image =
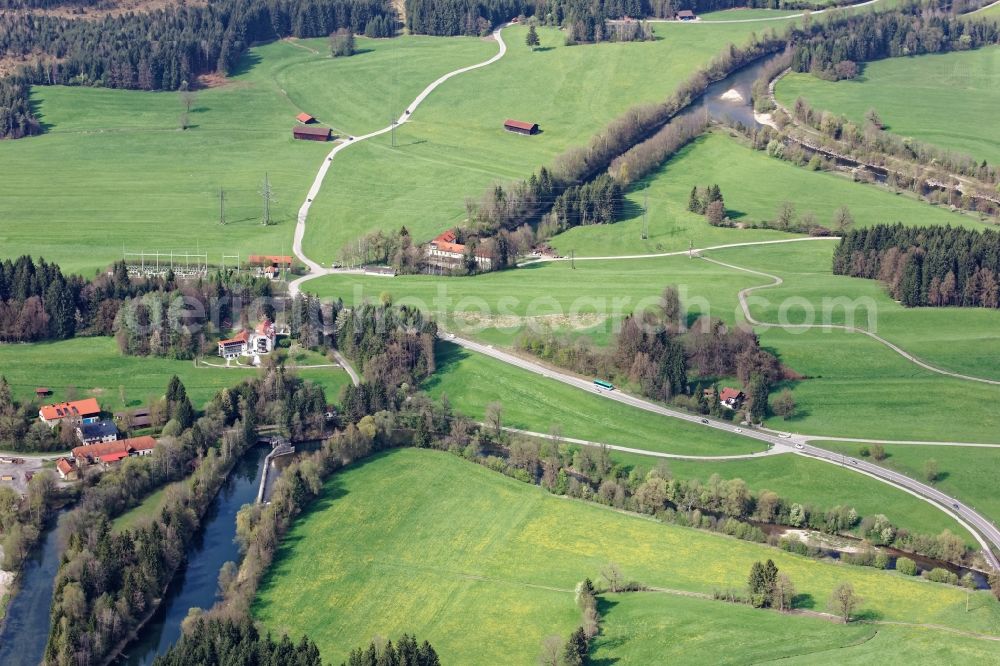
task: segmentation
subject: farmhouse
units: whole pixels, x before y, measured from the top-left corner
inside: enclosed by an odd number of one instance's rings
[[[117,440],[119,435],[117,427],[111,420],[100,420],[95,422],[80,424],[76,429],[77,438],[84,444],[105,443]]]
[[[140,456],[151,455],[157,444],[156,440],[150,436],[143,436],[134,438],[81,446],[74,448],[71,453],[78,466],[93,464],[102,464],[107,465],[131,456]]]
[[[291,269],[293,260],[291,256],[285,255],[250,255],[248,258],[248,263],[256,272],[258,276],[276,279],[282,271],[286,271]]]
[[[242,355],[249,356],[269,353],[274,350],[276,338],[276,327],[269,319],[264,318],[252,332],[242,331],[232,338],[219,341],[219,355],[224,358],[231,359]]]
[[[539,127],[537,123],[532,123],[510,119],[506,119],[503,126],[506,131],[527,135],[532,135],[538,133]]]
[[[697,17],[693,11],[689,10],[681,10],[676,13],[675,18],[681,21],[693,21],[697,19]]]
[[[300,125],[293,128],[293,138],[301,140],[324,141],[330,140],[332,133],[330,128],[308,125]]]
[[[89,398],[81,400],[42,406],[39,412],[39,418],[51,428],[65,419],[71,423],[90,423],[98,420],[100,413],[100,406],[95,398]]]
[[[45,397],[51,395],[52,392],[50,388],[44,387],[39,387],[35,389],[36,397]]]
[[[722,389],[719,396],[719,401],[722,406],[732,409],[738,409],[745,399],[745,394],[737,389],[727,387]]]
[[[296,118],[300,123],[307,124],[315,123],[316,119],[312,116],[306,113],[302,112],[297,115]]]
[[[449,230],[434,238],[428,245],[426,251],[427,263],[442,268],[454,268],[460,266],[465,259],[467,251],[467,246],[456,242],[457,238],[455,233]],[[492,258],[485,252],[477,248],[473,253],[473,257],[478,267],[484,270],[490,270],[492,263]]]
[[[56,468],[59,475],[62,480],[74,480],[78,477],[76,464],[72,459],[64,458],[59,458],[56,464]]]

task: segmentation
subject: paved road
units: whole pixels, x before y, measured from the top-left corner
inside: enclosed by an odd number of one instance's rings
[[[510,427],[502,427],[505,431],[543,439],[554,440],[594,447],[605,447],[612,450],[649,456],[670,459],[709,461],[719,461],[757,458],[787,453],[787,449],[780,447],[773,447],[764,451],[759,451],[747,454],[743,454],[708,456],[677,454],[639,449],[575,438],[554,435]]]
[[[600,390],[600,396],[650,412],[729,432],[734,436],[748,437],[770,446],[780,452],[790,452],[842,465],[846,468],[902,489],[932,504],[955,519],[977,539],[989,564],[1000,572],[1000,560],[992,553],[991,546],[1000,547],[1000,530],[986,518],[958,500],[914,479],[879,466],[778,435],[766,430],[744,428],[741,433],[736,433],[732,424],[676,410],[615,390],[611,391]],[[585,391],[594,392],[596,388],[591,381],[493,347],[455,336],[442,331],[441,338],[464,348]]]
[[[356,386],[360,384],[360,377],[347,359],[338,351],[334,350],[333,354],[340,366],[344,368],[350,376],[352,383]]]
[[[293,244],[293,251],[297,258],[309,268],[309,273],[289,283],[289,293],[293,296],[297,294],[302,283],[334,271],[325,268],[305,255],[302,249],[302,242],[304,237],[308,215],[312,202],[319,193],[327,173],[334,158],[339,152],[368,139],[390,132],[395,127],[408,121],[415,110],[438,86],[455,76],[487,66],[501,59],[508,50],[500,32],[509,24],[503,24],[492,33],[499,46],[497,54],[483,62],[457,69],[443,75],[426,87],[404,111],[400,117],[388,126],[370,133],[355,137],[334,146],[321,165],[307,194],[307,198],[299,209]]]
[[[924,361],[884,338],[864,328],[833,324],[782,324],[760,321],[752,316],[747,299],[750,294],[757,290],[774,288],[784,283],[781,277],[760,271],[739,266],[706,257],[699,257],[704,260],[724,267],[768,278],[772,280],[771,284],[754,286],[743,289],[738,294],[739,302],[745,318],[751,324],[757,326],[777,327],[783,329],[812,329],[841,330],[852,333],[859,333],[867,336],[887,347],[907,360],[924,369],[937,374],[959,379],[993,385],[1000,385],[1000,380],[996,380],[957,373],[939,368]]]

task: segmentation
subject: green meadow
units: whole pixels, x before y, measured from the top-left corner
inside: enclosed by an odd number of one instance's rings
[[[640,410],[535,374],[480,354],[470,352],[454,344],[440,342],[437,351],[437,371],[423,386],[433,396],[447,395],[454,408],[471,417],[482,421],[488,404],[498,401],[503,405],[503,425],[548,434],[552,426],[557,426],[564,436],[653,451],[690,455],[733,455],[763,450],[763,445],[755,440]]]
[[[525,26],[512,26],[502,32],[509,49],[503,59],[489,66],[457,76],[436,90],[396,132],[398,147],[392,148],[388,133],[345,150],[337,156],[311,209],[304,246],[311,257],[324,263],[335,261],[344,245],[375,229],[396,230],[404,224],[416,240],[423,241],[465,219],[465,198],[476,198],[495,181],[525,178],[569,146],[583,145],[617,115],[634,104],[664,99],[697,67],[704,64],[729,43],[741,43],[774,22],[693,26],[655,24],[658,39],[652,42],[565,46],[563,33],[554,29],[540,28],[541,48],[533,52],[524,45]],[[540,123],[542,133],[529,137],[507,133],[501,128],[505,117]],[[361,64],[368,53],[350,58]]]
[[[476,39],[403,37],[392,40],[357,39],[361,55],[343,60],[330,59],[323,40],[281,41],[250,49],[236,73],[221,86],[198,91],[187,130],[179,130],[182,103],[177,93],[62,87],[34,87],[31,98],[47,131],[39,137],[0,143],[4,176],[0,181],[0,244],[8,257],[28,253],[61,263],[62,268],[87,274],[121,257],[122,251],[207,252],[211,263],[220,264],[223,254],[290,254],[295,215],[330,145],[291,139],[296,114],[305,110],[331,125],[353,131],[386,124],[386,112],[395,94],[410,99],[441,73],[488,57],[496,47]],[[260,191],[266,172],[275,196],[272,226],[263,227]],[[220,225],[220,188],[225,190],[226,225]],[[38,183],[45,183],[44,195],[39,195]]]
[[[162,397],[171,377],[176,374],[185,385],[188,394],[196,408],[208,401],[221,389],[232,386],[257,374],[254,368],[221,368],[162,358],[125,356],[120,354],[113,338],[93,337],[46,343],[0,345],[0,375],[6,376],[16,399],[32,400],[36,387],[48,387],[54,392],[52,396],[43,399],[47,402],[63,401],[75,394],[77,398],[96,396],[104,409],[114,411],[147,403],[150,399]],[[342,387],[351,380],[341,368],[328,367],[297,370],[300,377],[320,383],[325,389],[328,400],[336,400]],[[126,406],[122,404],[120,389],[124,389]],[[225,363],[220,359],[208,358],[211,363]]]
[[[814,617],[784,615],[711,600],[656,593],[602,594],[600,601],[603,622],[590,656],[597,663],[641,664],[662,663],[706,664],[710,665],[760,663],[776,660],[793,664],[867,664],[876,661],[880,664],[992,663],[1000,659],[1000,649],[995,642],[922,629],[864,624],[845,625]]]
[[[392,637],[407,631],[434,644],[444,663],[529,663],[536,659],[544,636],[566,635],[580,622],[572,590],[582,578],[599,579],[599,572],[611,559],[617,563],[627,578],[655,587],[702,593],[728,588],[743,589],[752,562],[770,558],[795,581],[799,607],[823,611],[833,588],[848,579],[864,599],[863,615],[873,619],[934,624],[967,631],[994,632],[1000,617],[1000,605],[987,593],[975,593],[966,613],[966,591],[882,571],[816,561],[763,546],[695,530],[659,524],[650,519],[558,497],[442,452],[406,449],[380,454],[329,479],[324,496],[297,520],[263,580],[252,613],[272,633],[308,634],[334,664],[376,635]],[[830,625],[830,633],[803,625],[804,641],[815,649],[848,644],[871,628]],[[766,611],[758,611],[762,617],[743,616],[728,628],[733,641],[753,641],[754,627],[775,622]],[[690,628],[657,632],[656,640],[697,640]],[[627,620],[615,629],[614,608],[607,611],[608,631],[641,632],[643,626]],[[780,618],[788,642],[794,642],[799,629],[795,618]],[[634,641],[611,641],[605,649],[639,650]],[[985,659],[996,652],[996,643],[976,643]],[[724,607],[714,617],[732,617],[739,609]],[[624,652],[641,664],[644,652]],[[934,629],[950,642],[952,635]]]
[[[995,521],[1000,521],[1000,499],[996,491],[997,480],[1000,476],[1000,449],[991,448],[918,445],[883,445],[888,456],[884,461],[871,461],[921,480],[925,479],[924,463],[932,459],[938,462],[939,478],[934,483],[935,487],[977,509]],[[859,457],[862,445],[843,442],[815,442],[821,446]]]
[[[994,164],[1000,162],[1000,139],[996,132],[996,110],[1000,104],[1000,47],[987,47],[979,50],[886,59],[865,64],[862,74],[858,79],[838,82],[826,82],[807,74],[792,74],[782,79],[775,90],[778,100],[791,106],[799,96],[805,98],[813,107],[845,115],[854,122],[863,122],[867,109],[876,108],[889,131],[971,155],[976,160],[986,160]]]
[[[766,272],[784,279],[782,286],[755,291],[751,311],[756,319],[767,322],[812,323],[846,324],[868,329],[897,344],[923,360],[954,372],[1000,380],[1000,312],[982,308],[907,308],[890,298],[879,281],[832,275],[831,265],[835,242],[818,242],[712,251],[705,256],[738,266]],[[744,273],[750,281],[761,279],[758,275]]]
[[[742,478],[754,493],[771,490],[790,502],[809,504],[824,510],[839,506],[853,506],[861,516],[886,515],[898,526],[917,533],[938,534],[945,529],[962,536],[971,547],[979,547],[974,538],[952,518],[932,505],[906,492],[867,476],[816,459],[790,454],[763,457],[756,459],[709,461],[685,460],[665,460],[637,454],[611,451],[612,459],[630,467],[639,466],[644,469],[665,468],[674,478],[707,481],[714,473],[723,479]],[[852,447],[847,450],[854,455],[857,447]]]
[[[687,207],[691,187],[719,184],[729,215],[736,223],[748,225],[774,220],[783,201],[791,202],[799,215],[812,213],[819,224],[832,228],[835,211],[846,202],[858,226],[900,222],[916,225],[942,225],[983,226],[970,216],[951,212],[878,187],[856,183],[840,174],[809,171],[754,150],[717,129],[694,141],[645,180],[633,186],[627,194],[625,219],[614,224],[577,227],[555,237],[550,243],[564,255],[575,249],[576,256],[624,255],[684,250],[723,244],[793,238],[791,234],[765,229],[734,229],[711,227],[703,216],[688,212]],[[642,206],[648,203],[649,239],[642,240]]]
[[[417,307],[435,317],[444,328],[453,332],[482,338],[490,342],[510,344],[523,329],[578,331],[600,344],[607,344],[613,330],[612,324],[629,313],[654,308],[664,288],[672,284],[680,286],[681,295],[691,314],[705,313],[733,323],[737,316],[737,291],[748,284],[766,284],[766,279],[758,279],[684,256],[628,260],[593,260],[570,262],[542,262],[516,269],[463,278],[416,275],[390,278],[352,274],[329,275],[306,283],[305,288],[324,298],[341,299],[349,305],[379,300],[384,293],[390,295],[395,303]]]

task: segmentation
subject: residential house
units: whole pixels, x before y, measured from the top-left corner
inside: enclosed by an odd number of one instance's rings
[[[454,231],[449,230],[439,235],[428,244],[426,250],[426,262],[431,265],[449,269],[461,266],[465,260],[467,252],[467,246],[456,242],[457,237]],[[472,254],[478,269],[487,271],[492,269],[492,257],[478,247]]]
[[[72,456],[78,466],[97,464],[108,465],[119,461],[127,457],[151,455],[157,444],[156,440],[150,436],[143,436],[134,438],[87,445],[76,447],[72,450]]]
[[[742,404],[746,397],[743,392],[734,388],[726,387],[721,390],[719,397],[720,406],[721,405],[730,409],[738,409]]]
[[[84,444],[104,443],[114,441],[118,439],[119,433],[117,426],[110,420],[104,419],[89,423],[81,423],[76,429],[77,438]]]
[[[271,353],[274,349],[276,342],[276,327],[269,319],[264,318],[252,332],[244,330],[232,338],[219,341],[219,355],[224,358],[231,359],[241,356],[252,356]]]
[[[93,398],[42,406],[39,411],[39,418],[51,428],[64,420],[72,424],[90,423],[99,420],[101,410],[97,400]]]
[[[59,458],[56,464],[56,468],[59,475],[62,480],[76,480],[78,477],[78,471],[74,460],[66,458]]]

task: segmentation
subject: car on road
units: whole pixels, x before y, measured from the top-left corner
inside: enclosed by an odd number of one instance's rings
[[[955,509],[960,509],[960,505],[957,503],[953,503],[952,506]]]
[[[804,449],[804,445],[801,443],[796,443],[794,446],[794,448],[798,450],[802,450]]]
[[[701,421],[701,423],[705,424],[709,424],[709,420],[704,418],[702,418]]]
[[[734,432],[738,433],[742,433],[743,432],[742,428],[736,427],[738,428],[735,428]]]
[[[791,438],[791,434],[789,433],[779,433],[778,437],[784,438],[786,439]]]

